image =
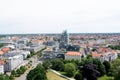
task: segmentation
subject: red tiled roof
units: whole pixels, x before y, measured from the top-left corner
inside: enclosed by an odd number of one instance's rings
[[[7,52],[11,50],[10,49],[9,47],[5,47],[1,49],[3,52]]]
[[[32,40],[33,44],[34,42],[37,43],[43,43],[45,41],[41,40],[39,40],[35,39],[37,40]]]
[[[4,54],[4,52],[0,50],[0,55]]]
[[[92,52],[92,57],[101,57],[99,56],[103,55],[96,52]]]
[[[106,52],[111,52],[112,50],[108,48],[99,48],[98,51],[99,52],[101,53]]]
[[[113,50],[112,49],[111,53],[114,54],[117,52]]]
[[[12,40],[17,40],[17,37],[12,37]]]
[[[2,65],[6,63],[6,61],[4,60],[0,60],[0,64]]]
[[[74,52],[70,51],[72,52],[67,52],[65,55],[77,56],[80,56],[82,54],[78,52]]]

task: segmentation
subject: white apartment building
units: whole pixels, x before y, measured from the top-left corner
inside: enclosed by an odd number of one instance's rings
[[[97,58],[102,62],[106,61],[104,60],[111,62],[117,59],[118,57],[118,53],[116,52],[111,52],[101,53],[93,52],[91,53],[93,58]]]
[[[30,53],[30,51],[20,50],[13,50],[15,51],[11,51],[8,53],[19,54],[23,55],[23,59],[26,59],[27,57]]]
[[[4,70],[7,72],[11,71],[19,66],[23,61],[23,56],[19,54],[15,55],[11,55],[11,57],[6,58],[6,64],[4,66]]]
[[[4,74],[4,66],[6,62],[5,60],[0,60],[0,74]]]

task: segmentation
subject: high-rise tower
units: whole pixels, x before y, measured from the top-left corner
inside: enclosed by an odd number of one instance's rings
[[[64,31],[63,32],[61,35],[60,40],[60,48],[65,48],[69,43],[69,36],[66,30]]]

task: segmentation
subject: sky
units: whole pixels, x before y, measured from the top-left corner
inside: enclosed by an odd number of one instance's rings
[[[66,30],[70,33],[103,33],[120,32],[120,0],[0,0],[0,34],[16,34],[35,33],[60,33],[64,30]]]

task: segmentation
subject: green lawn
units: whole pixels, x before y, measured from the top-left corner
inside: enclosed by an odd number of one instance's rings
[[[100,80],[114,80],[114,78],[113,77],[109,77],[105,75],[97,79]]]
[[[47,76],[48,80],[68,80],[64,78],[59,76],[51,71],[48,70],[47,72]]]

